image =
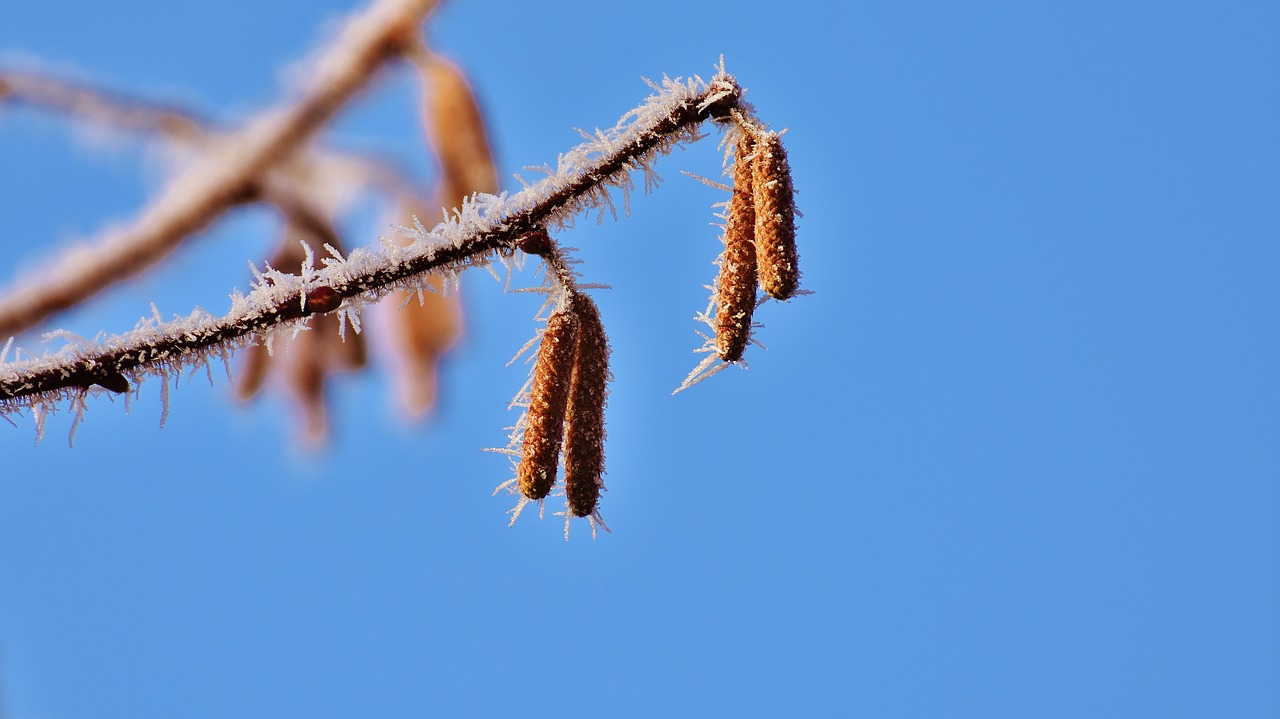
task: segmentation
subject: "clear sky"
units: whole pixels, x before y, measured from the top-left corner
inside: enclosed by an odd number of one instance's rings
[[[454,0],[431,22],[432,41],[471,72],[488,113],[502,175],[547,162],[579,140],[572,127],[608,126],[649,92],[640,78],[711,73],[721,53],[765,121],[786,128],[800,210],[800,255],[809,296],[765,308],[749,371],[731,370],[673,398],[670,392],[696,360],[696,324],[719,247],[710,206],[724,195],[681,174],[720,172],[714,137],[659,162],[663,185],[619,222],[586,220],[564,240],[582,249],[584,280],[614,286],[596,294],[615,349],[604,514],[614,533],[563,541],[559,520],[529,516],[507,529],[508,498],[489,495],[509,475],[504,459],[478,450],[505,442],[506,404],[526,375],[505,362],[533,334],[536,303],[477,272],[464,278],[468,334],[446,367],[441,410],[425,427],[400,422],[384,362],[335,388],[337,437],[319,456],[300,450],[288,398],[279,393],[241,408],[224,378],[183,380],[162,430],[158,384],[145,384],[130,409],[99,397],[68,449],[64,411],[37,447],[29,418],[0,426],[0,700],[5,718],[463,716],[1278,717],[1280,710],[1280,351],[1280,7],[1270,2],[1232,2],[472,3]],[[51,68],[239,120],[279,98],[288,69],[355,6],[348,0],[196,3],[8,2],[0,26],[0,57],[7,66]],[[0,281],[8,282],[71,242],[131,216],[160,181],[146,148],[29,111],[0,110]],[[167,316],[201,306],[218,313],[275,240],[271,213],[239,211],[151,274],[56,322],[84,334],[127,330],[156,303]],[[341,119],[332,142],[394,155],[425,182],[435,171],[415,123],[416,82],[394,74]],[[371,241],[385,229],[368,207],[344,226],[352,245]]]

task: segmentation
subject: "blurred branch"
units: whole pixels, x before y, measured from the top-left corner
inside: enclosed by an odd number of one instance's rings
[[[0,105],[9,102],[57,112],[98,125],[148,135],[159,135],[169,142],[197,149],[205,149],[227,143],[233,132],[195,111],[175,104],[158,102],[107,90],[65,78],[33,71],[0,71]],[[312,183],[315,175],[349,177],[354,182],[375,187],[397,200],[420,196],[420,189],[396,170],[393,161],[387,157],[317,148],[304,148],[294,153],[287,161],[270,168],[267,174],[286,173],[290,182]]]
[[[2,71],[0,75],[0,101],[24,104],[86,119],[94,123],[136,132],[161,134],[174,141],[191,143],[203,141],[208,131],[208,123],[186,109],[176,106],[144,101],[48,74],[28,71]]]
[[[160,196],[128,226],[109,234],[95,246],[68,251],[56,265],[0,300],[0,337],[15,334],[119,281],[135,275],[168,254],[185,237],[204,229],[225,210],[255,197],[255,182],[273,166],[287,159],[337,113],[386,61],[399,55],[416,34],[420,23],[438,0],[381,0],[348,22],[333,43],[313,62],[310,85],[296,102],[260,114],[245,129],[224,138],[165,187]],[[131,122],[157,122],[156,116],[137,116]],[[15,92],[7,82],[4,89]]]

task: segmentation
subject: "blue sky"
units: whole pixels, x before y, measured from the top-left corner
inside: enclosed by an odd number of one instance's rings
[[[604,514],[614,534],[564,542],[558,520],[505,525],[504,460],[478,450],[505,441],[506,403],[526,377],[504,363],[533,334],[536,303],[479,273],[464,277],[468,334],[447,365],[440,413],[424,427],[402,424],[383,365],[335,388],[337,437],[318,457],[299,449],[287,397],[238,406],[226,382],[184,381],[162,430],[158,385],[144,385],[130,412],[100,397],[67,448],[65,412],[36,447],[29,420],[0,432],[0,678],[5,718],[553,715],[680,716],[1266,717],[1280,715],[1280,270],[1279,11],[1273,3],[699,3],[632,4],[449,3],[430,24],[433,44],[468,68],[486,105],[502,175],[549,161],[579,140],[572,127],[607,126],[648,93],[640,78],[710,72],[722,53],[764,120],[785,128],[798,193],[803,283],[816,294],[761,310],[767,351],[675,398],[670,392],[696,360],[693,313],[703,308],[718,246],[710,207],[722,194],[679,173],[719,173],[714,139],[672,154],[657,165],[666,182],[618,223],[585,221],[564,240],[580,248],[586,280],[614,286],[596,294],[615,349]],[[314,47],[350,2],[11,3],[0,29],[5,64],[51,68],[240,120],[280,96],[285,67]],[[0,280],[8,282],[67,243],[131,216],[159,182],[145,150],[33,112],[0,110]],[[240,211],[143,278],[56,322],[81,333],[128,330],[153,302],[166,314],[226,310],[228,291],[247,287],[245,261],[268,254],[276,230],[269,212]],[[392,74],[338,122],[334,143],[392,154],[426,182],[435,172],[416,125],[414,80]],[[344,227],[354,245],[384,231],[369,207]]]

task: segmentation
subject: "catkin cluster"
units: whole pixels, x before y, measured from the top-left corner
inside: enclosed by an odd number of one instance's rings
[[[562,449],[564,457],[564,488],[570,517],[594,517],[603,485],[604,457],[604,410],[607,394],[609,347],[597,307],[591,297],[574,293],[567,307],[552,314],[543,333],[533,373],[516,482],[519,493],[528,500],[542,500],[554,487]]]
[[[720,268],[715,287],[714,348],[717,356],[725,362],[739,362],[749,340],[758,287],[762,287],[769,296],[779,300],[791,299],[798,291],[799,275],[794,222],[795,212],[790,169],[778,134],[741,126],[735,153],[732,194],[728,206]]]

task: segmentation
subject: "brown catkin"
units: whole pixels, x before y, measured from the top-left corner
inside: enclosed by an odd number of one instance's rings
[[[755,241],[758,255],[760,284],[770,296],[785,301],[795,295],[799,283],[798,256],[795,242],[794,205],[794,194],[788,161],[779,136],[775,133],[768,133],[758,139],[753,166],[754,201],[756,216]]]
[[[523,439],[522,458],[517,470],[517,482],[520,493],[528,499],[537,500],[546,497],[554,486],[561,448],[577,343],[579,321],[572,312],[560,311],[552,314],[543,333],[533,375]]]
[[[474,192],[494,194],[498,191],[498,176],[479,105],[465,75],[460,68],[438,55],[430,54],[423,60],[422,77],[430,88],[427,102],[424,108],[424,124],[428,138],[439,159],[442,178],[441,199],[449,208],[461,203],[462,199]]]
[[[587,517],[594,513],[603,484],[605,427],[604,418],[609,370],[609,347],[596,303],[587,295],[577,295],[574,300],[574,309],[580,321],[572,385],[567,413],[565,443],[565,488],[570,516]]]
[[[730,201],[724,236],[725,248],[720,259],[720,269],[716,285],[715,348],[719,357],[726,362],[740,361],[749,339],[752,316],[755,305],[757,284],[757,256],[754,234],[756,226],[753,187],[754,181],[752,163],[748,161],[755,143],[748,133],[742,133],[736,148],[733,193]]]

